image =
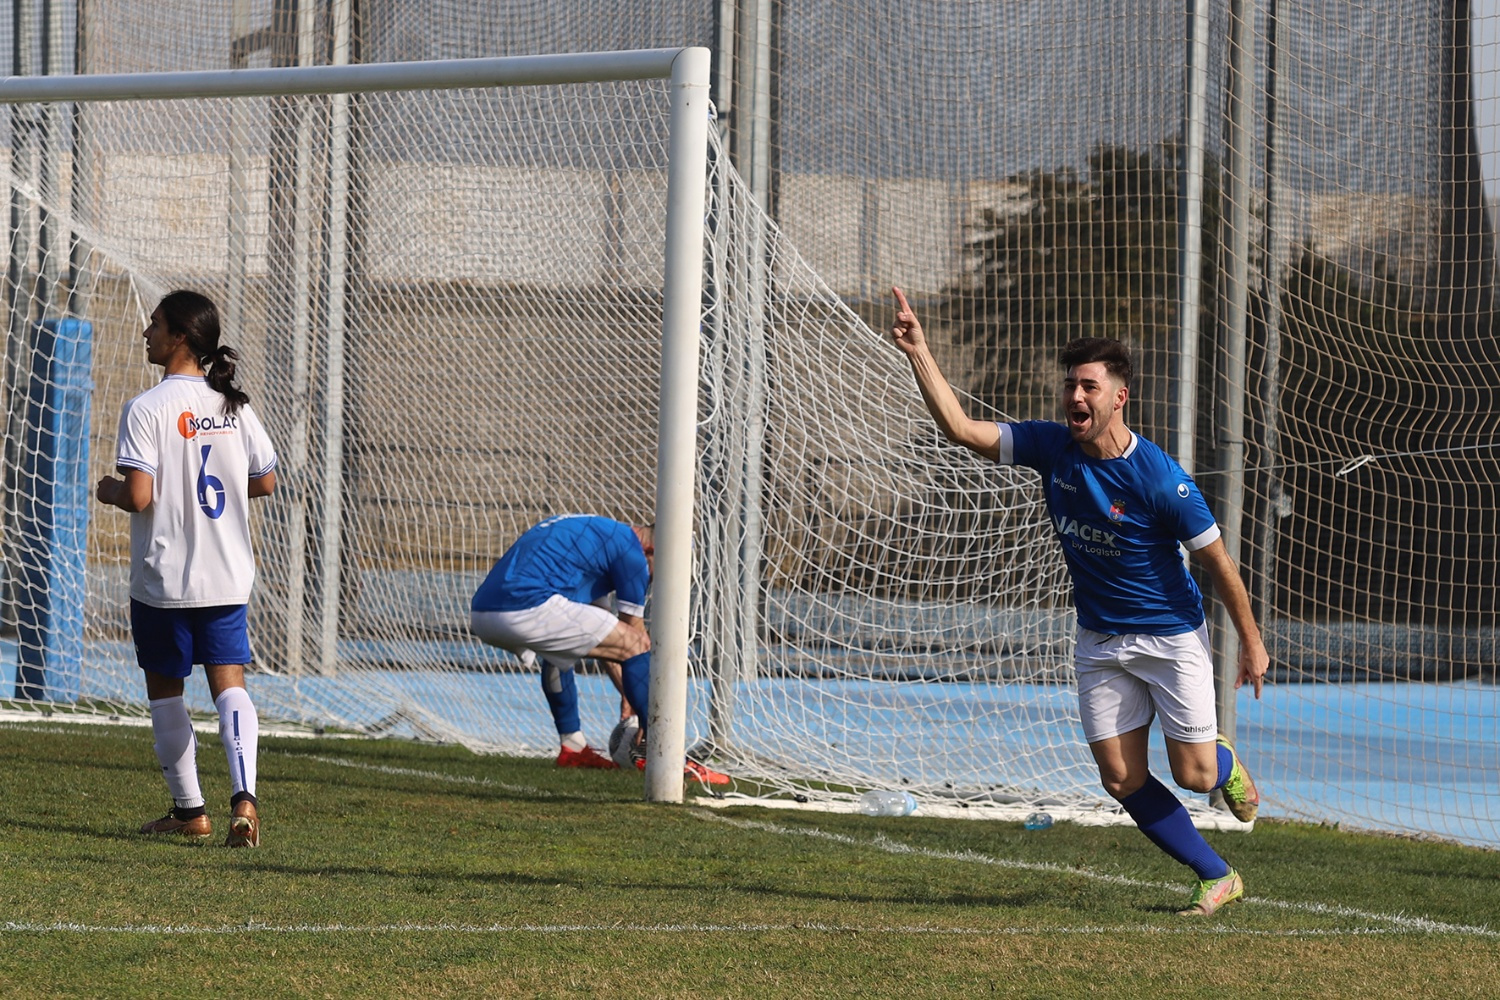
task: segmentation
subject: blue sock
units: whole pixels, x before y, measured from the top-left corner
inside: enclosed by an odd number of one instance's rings
[[[541,686],[556,724],[558,734],[564,735],[580,731],[581,727],[579,714],[575,672],[572,668],[562,669],[543,659],[541,670]]]
[[[643,729],[646,725],[649,708],[649,689],[650,655],[649,651],[622,661],[622,685],[626,697],[636,712]]]
[[[1228,874],[1229,866],[1208,844],[1194,826],[1185,808],[1169,789],[1153,776],[1148,776],[1146,783],[1138,790],[1120,801],[1122,806],[1148,838],[1172,858],[1190,867],[1200,879],[1218,879]]]
[[[1228,747],[1219,743],[1216,747],[1217,753],[1217,776],[1213,789],[1222,788],[1229,778],[1233,768],[1233,756]]]

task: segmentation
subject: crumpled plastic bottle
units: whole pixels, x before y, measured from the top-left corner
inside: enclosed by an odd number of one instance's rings
[[[917,807],[917,801],[908,791],[876,790],[866,791],[859,799],[858,806],[860,812],[868,816],[903,816],[911,814]]]

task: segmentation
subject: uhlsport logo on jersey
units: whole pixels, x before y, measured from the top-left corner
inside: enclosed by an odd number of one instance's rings
[[[1176,489],[1178,497],[1186,499],[1189,495],[1189,489],[1186,483],[1179,483]]]
[[[223,414],[201,417],[197,417],[190,411],[184,411],[178,416],[177,427],[179,434],[186,439],[192,439],[201,432],[207,433],[231,431],[237,428],[237,416]]]
[[[1120,522],[1124,518],[1126,506],[1125,501],[1119,499],[1115,499],[1111,501],[1108,513],[1109,518],[1115,522]]]

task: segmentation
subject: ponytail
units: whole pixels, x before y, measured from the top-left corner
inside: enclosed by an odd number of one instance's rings
[[[228,346],[219,345],[204,365],[207,375],[207,382],[210,387],[224,396],[224,411],[232,415],[249,401],[248,394],[235,384],[236,362],[239,358],[238,352]]]

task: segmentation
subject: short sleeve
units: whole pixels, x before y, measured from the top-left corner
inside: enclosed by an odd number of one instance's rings
[[[1163,519],[1170,527],[1174,535],[1188,551],[1195,551],[1208,545],[1221,536],[1221,532],[1201,492],[1191,477],[1173,462],[1169,474],[1164,480],[1158,501]]]
[[[617,548],[610,567],[618,609],[621,613],[644,617],[646,596],[650,581],[650,567],[633,528],[624,525],[624,530],[617,535]]]
[[[1004,465],[1015,465],[1015,447],[1013,425],[1003,422],[998,423],[999,435],[997,464]]]
[[[241,418],[245,433],[245,444],[250,478],[257,478],[271,472],[277,465],[278,457],[268,435],[253,408],[247,405],[242,408]]]
[[[1030,468],[1045,473],[1070,441],[1067,429],[1057,422],[1036,420],[1005,424],[1001,424],[1001,436],[999,450],[1001,464],[1008,464]]]
[[[131,400],[123,408],[119,422],[116,467],[122,469],[134,469],[155,476],[159,461],[159,440],[148,409],[138,405],[138,400]]]

